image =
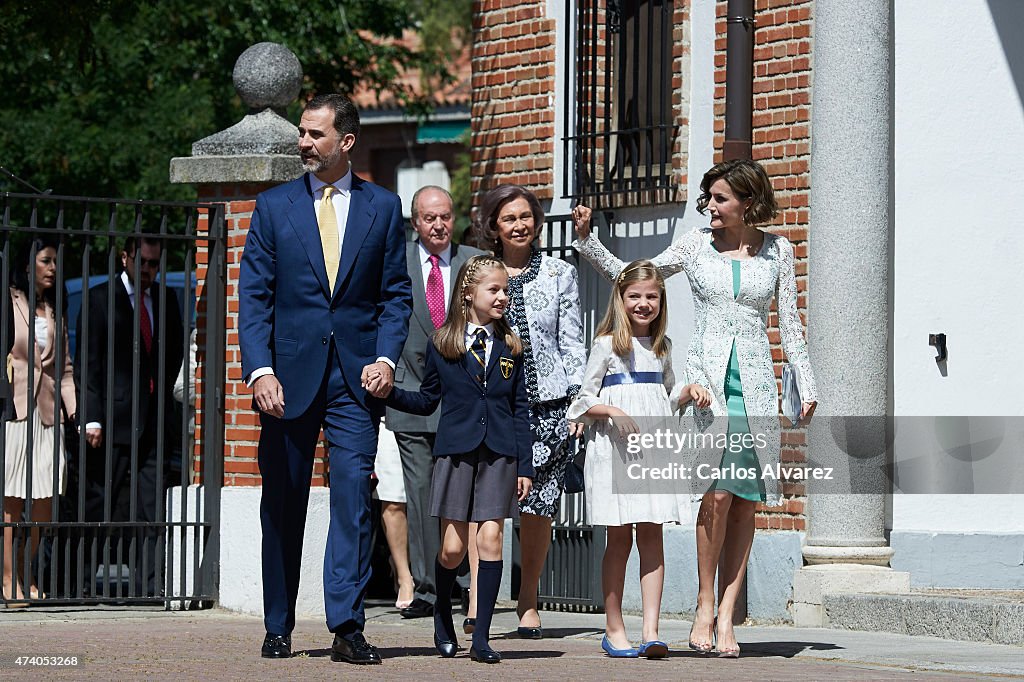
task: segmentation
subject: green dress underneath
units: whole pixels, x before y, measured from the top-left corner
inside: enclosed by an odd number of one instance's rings
[[[720,465],[722,472],[728,472],[730,464],[734,465],[736,470],[743,469],[755,471],[755,476],[747,478],[724,477],[714,482],[710,489],[730,492],[737,496],[748,500],[764,502],[766,498],[765,488],[761,475],[761,469],[755,451],[747,446],[738,452],[726,447]],[[728,428],[730,443],[734,442],[749,431],[748,421],[743,398],[740,370],[736,354],[735,340],[733,342],[728,368],[725,379],[725,394],[729,419]],[[734,297],[739,296],[741,271],[741,261],[732,260],[733,288]]]

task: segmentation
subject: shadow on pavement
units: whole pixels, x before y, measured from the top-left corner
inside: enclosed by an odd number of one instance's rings
[[[566,655],[565,651],[541,650],[530,650],[526,651],[520,650],[513,650],[509,651],[501,649],[499,651],[502,656],[503,660],[516,660],[554,658],[558,658]]]
[[[439,657],[438,652],[432,647],[379,647],[378,645],[377,650],[382,659],[402,657]],[[325,648],[321,649],[312,649],[295,652],[294,656],[307,656],[311,658],[317,658],[330,657],[332,652],[330,648]]]
[[[743,657],[773,657],[792,658],[805,651],[833,651],[845,648],[831,643],[821,642],[779,641],[777,642],[765,642],[747,643],[739,642]]]
[[[604,632],[603,628],[545,628],[543,630],[543,639],[558,639],[574,637],[581,635],[598,635]],[[510,630],[503,633],[498,633],[496,637],[509,640],[520,639],[515,630]]]

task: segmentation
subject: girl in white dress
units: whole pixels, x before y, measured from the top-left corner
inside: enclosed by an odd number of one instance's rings
[[[610,657],[666,657],[669,647],[659,639],[658,631],[664,572],[662,524],[689,520],[689,495],[684,492],[676,494],[615,493],[613,485],[613,463],[623,450],[617,443],[640,431],[634,417],[667,417],[691,400],[702,407],[710,404],[710,394],[697,384],[676,385],[671,363],[671,344],[665,333],[667,317],[664,280],[650,261],[637,261],[624,267],[615,280],[613,293],[589,357],[579,397],[569,406],[568,419],[590,423],[585,469],[587,515],[592,524],[608,526],[606,548],[602,564],[602,583],[607,629],[601,645]],[[643,638],[640,647],[633,647],[627,637],[621,611],[626,564],[632,547],[634,526],[640,559],[641,592],[643,611]]]

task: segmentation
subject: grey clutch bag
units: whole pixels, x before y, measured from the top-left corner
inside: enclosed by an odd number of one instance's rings
[[[795,427],[799,424],[802,408],[802,402],[799,389],[799,369],[793,363],[788,363],[783,366],[782,377],[782,413],[791,423],[791,427]]]

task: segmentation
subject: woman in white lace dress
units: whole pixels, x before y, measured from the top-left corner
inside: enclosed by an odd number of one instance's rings
[[[709,410],[695,410],[696,427],[705,428],[716,416],[728,424],[729,438],[746,433],[756,434],[751,447],[723,452],[721,467],[755,468],[757,479],[716,480],[702,499],[696,527],[699,591],[690,647],[709,654],[716,639],[718,656],[733,657],[740,655],[732,624],[734,607],[742,585],[753,539],[755,507],[758,501],[777,506],[782,498],[775,478],[760,478],[761,471],[778,461],[780,437],[778,393],[768,334],[769,312],[774,298],[777,302],[781,343],[789,361],[798,367],[803,419],[811,417],[816,405],[816,389],[799,315],[792,245],[786,238],[757,229],[778,214],[769,178],[761,166],[747,159],[718,163],[703,176],[697,210],[710,213],[710,227],[689,232],[652,260],[665,277],[683,271],[688,277],[694,297],[695,322],[686,362],[687,380],[704,386],[714,396]],[[579,205],[574,211],[579,253],[611,280],[624,265],[590,233],[590,209]],[[721,595],[716,622],[714,584],[717,570]]]

